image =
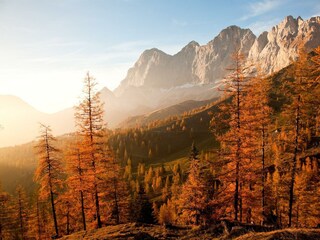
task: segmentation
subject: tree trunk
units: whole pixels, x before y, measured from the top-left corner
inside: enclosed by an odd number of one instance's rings
[[[50,157],[49,145],[48,138],[48,130],[47,127],[45,131],[46,149],[47,156],[48,170],[49,183],[50,193],[50,198],[52,209],[53,218],[54,222],[54,226],[57,238],[59,236],[57,220],[55,208],[54,199],[54,194],[52,190],[53,188],[51,180],[51,172]]]
[[[2,231],[2,224],[0,222],[0,240],[3,240]]]
[[[83,228],[85,232],[86,230],[86,220],[85,213],[84,204],[84,200],[83,191],[80,191],[81,208],[82,216]]]
[[[239,220],[241,223],[243,219],[243,215],[242,200],[241,192],[242,190],[242,185],[240,182],[239,200]]]
[[[52,191],[53,190],[50,190],[50,194],[51,200],[52,211],[54,222],[54,229],[55,227],[56,236],[59,236],[58,227],[56,214],[54,200],[54,195]]]
[[[296,109],[295,126],[295,130],[294,149],[294,153],[292,162],[291,175],[290,183],[289,198],[289,222],[288,226],[291,227],[292,225],[292,212],[293,206],[294,190],[294,186],[296,170],[296,166],[298,151],[299,150],[298,147],[299,141],[298,143],[300,131],[299,124],[300,126],[300,105],[301,97],[299,94],[298,99],[298,104]]]
[[[261,156],[262,164],[262,193],[261,191],[262,197],[262,220],[262,224],[264,224],[265,214],[265,129],[263,125],[262,128],[262,158]]]
[[[97,222],[98,228],[101,228],[102,226],[100,214],[100,210],[99,199],[98,195],[97,184],[95,184],[95,200],[96,210]]]
[[[67,230],[66,228],[67,234],[68,236],[70,233],[70,225],[69,214],[69,210],[68,208],[67,215],[67,228],[66,226]]]
[[[241,146],[240,131],[240,87],[239,76],[237,76],[237,134],[238,134],[236,154],[236,173],[235,186],[234,203],[235,215],[234,220],[237,221],[238,219],[238,215],[239,209],[238,211],[239,203],[239,189],[240,161],[240,150]]]
[[[120,223],[119,210],[118,201],[117,190],[118,192],[117,186],[117,182],[116,178],[112,179],[114,180],[114,198],[115,202],[116,216],[116,224],[119,224]]]
[[[82,218],[83,226],[83,230],[86,231],[86,219],[85,215],[84,198],[83,192],[84,191],[80,190],[80,194],[81,208]],[[79,183],[81,187],[83,186],[82,179],[82,174],[81,161],[80,152],[78,148],[77,150],[78,167],[78,172],[80,181]]]
[[[39,202],[38,197],[37,200],[37,207],[36,211],[37,217],[37,223],[38,227],[37,225],[38,229],[37,229],[38,231],[38,236],[40,240],[41,238],[41,228],[40,217]]]
[[[19,211],[20,227],[20,231],[22,239],[24,239],[23,223],[23,219],[22,208],[21,198],[21,194],[19,192],[19,201],[18,199],[19,203]]]

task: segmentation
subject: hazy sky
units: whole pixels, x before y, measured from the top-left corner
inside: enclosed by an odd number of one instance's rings
[[[205,44],[212,39],[224,28],[230,25],[237,25],[244,28],[250,28],[256,35],[278,23],[287,15],[300,16],[305,19],[315,15],[320,15],[320,0],[259,0],[255,1],[235,0],[138,0],[0,0],[0,94],[8,94],[18,96],[40,110],[46,112],[53,112],[71,106],[77,102],[82,86],[82,79],[88,70],[95,76],[102,86],[106,86],[113,90],[126,75],[128,68],[132,66],[144,49],[156,47],[170,54],[175,53],[192,40]]]

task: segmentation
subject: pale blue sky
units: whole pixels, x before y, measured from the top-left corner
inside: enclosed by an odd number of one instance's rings
[[[230,25],[237,25],[243,28],[250,28],[256,35],[278,23],[287,15],[300,16],[305,19],[315,15],[320,15],[320,0],[253,0],[249,1],[232,0],[228,1],[210,0],[74,0],[0,0],[0,94],[12,94],[20,97],[42,111],[53,112],[71,106],[77,102],[82,86],[82,79],[88,69],[95,76],[102,86],[114,89],[125,76],[128,68],[132,66],[144,49],[156,47],[172,55],[178,51],[192,39],[204,45],[211,40],[224,28]]]

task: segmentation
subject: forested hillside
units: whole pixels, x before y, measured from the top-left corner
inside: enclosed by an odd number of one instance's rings
[[[7,239],[46,239],[70,234],[81,230],[85,231],[109,225],[132,222],[170,226],[190,226],[216,227],[213,232],[218,236],[227,232],[223,224],[253,229],[269,229],[291,227],[318,227],[320,217],[320,183],[319,179],[320,163],[319,99],[320,89],[320,47],[308,55],[301,47],[298,60],[268,78],[257,71],[248,76],[243,54],[236,52],[233,56],[233,66],[225,79],[221,97],[184,113],[153,121],[148,121],[133,128],[123,128],[112,131],[105,128],[102,105],[99,95],[95,89],[96,81],[89,73],[85,77],[82,101],[76,109],[77,132],[57,138],[53,136],[49,126],[41,125],[38,140],[28,144],[0,150],[1,180],[3,187],[0,194],[0,238]],[[19,174],[19,178],[15,178],[13,173]]]

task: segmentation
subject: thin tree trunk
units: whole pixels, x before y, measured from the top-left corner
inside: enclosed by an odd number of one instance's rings
[[[68,206],[67,217],[67,230],[66,228],[67,232],[67,235],[71,234],[70,233],[70,226],[69,213],[69,208]]]
[[[118,201],[117,190],[118,192],[117,188],[117,184],[116,180],[117,182],[116,178],[112,179],[114,180],[114,198],[115,202],[116,216],[116,224],[119,224],[120,223],[119,210]]]
[[[292,225],[292,212],[293,206],[294,190],[294,186],[296,170],[296,166],[298,151],[298,144],[300,143],[298,143],[300,131],[299,125],[300,123],[300,105],[301,97],[299,94],[298,99],[298,104],[296,109],[295,126],[295,131],[294,148],[294,152],[292,164],[291,175],[290,183],[289,198],[289,222],[288,226],[291,227]]]
[[[98,228],[101,228],[102,226],[100,214],[100,208],[98,192],[98,187],[96,181],[96,173],[95,160],[94,153],[92,153],[92,165],[94,177],[94,189],[95,205],[96,210],[97,224]],[[93,139],[93,136],[91,136],[91,139]]]
[[[83,192],[84,191],[80,190],[80,194],[81,208],[82,217],[83,227],[84,231],[86,231],[86,219],[85,215],[84,198]],[[78,165],[78,171],[80,184],[81,188],[83,186],[82,179],[82,174],[81,161],[81,157],[79,149],[77,149]]]
[[[237,221],[238,219],[238,210],[239,194],[239,164],[237,161],[236,168],[236,178],[235,185],[236,183],[235,187],[234,202],[235,215],[234,220]]]
[[[261,156],[262,162],[262,195],[262,218],[263,216],[262,224],[264,224],[265,212],[265,129],[263,125],[262,127],[262,158]]]
[[[85,232],[86,230],[86,220],[85,213],[84,204],[84,200],[83,191],[80,191],[81,208],[82,216],[83,228]]]
[[[3,240],[2,231],[2,224],[0,222],[0,240]]]
[[[99,200],[97,186],[95,183],[95,202],[96,208],[97,220],[98,228],[101,228],[102,226],[100,214],[100,209]]]
[[[18,199],[19,203],[19,211],[20,227],[20,233],[23,240],[24,238],[23,224],[23,220],[22,207],[21,198],[21,194],[20,191],[18,195],[19,201]]]
[[[41,237],[41,232],[40,217],[39,202],[38,197],[37,200],[37,208],[36,212],[37,216],[37,223],[38,227],[37,225],[38,229],[37,229],[38,231],[38,239],[42,238]]]
[[[50,190],[50,194],[51,202],[52,211],[54,222],[54,226],[56,234],[56,236],[59,236],[58,227],[56,214],[54,200],[54,195],[52,191],[53,190]]]
[[[242,203],[242,199],[240,195],[239,200],[239,214],[240,218],[239,216],[239,221],[242,222],[243,218],[243,212]]]
[[[98,187],[96,181],[96,173],[95,160],[94,153],[92,153],[92,165],[94,173],[94,180],[95,198],[95,205],[96,209],[97,221],[98,228],[101,228],[102,226],[100,214],[100,208],[98,192]],[[89,82],[88,87],[89,85],[88,94],[88,101],[89,119],[89,124],[90,142],[91,146],[93,146],[93,128],[92,109],[91,88],[90,81],[90,77],[88,73],[88,78]]]
[[[240,183],[239,192],[239,221],[242,222],[243,218],[243,213],[242,202],[242,198],[241,194],[242,190],[242,183]]]
[[[46,128],[46,137],[45,135],[46,145],[47,158],[48,168],[49,183],[50,193],[50,198],[52,210],[53,218],[54,222],[54,226],[56,234],[56,236],[59,236],[59,234],[57,220],[55,208],[54,199],[54,194],[52,190],[53,189],[51,181],[51,165],[49,160],[50,160],[49,142],[48,141],[48,131]]]
[[[234,203],[235,215],[234,220],[236,221],[238,220],[238,216],[239,208],[238,210],[239,204],[239,188],[240,168],[240,150],[241,146],[240,131],[240,83],[239,76],[237,76],[237,134],[238,134],[236,154],[236,173],[235,186]],[[238,65],[238,61],[237,64],[237,69],[239,68]]]
[[[296,221],[296,227],[299,227],[299,206],[297,203],[297,208]]]

